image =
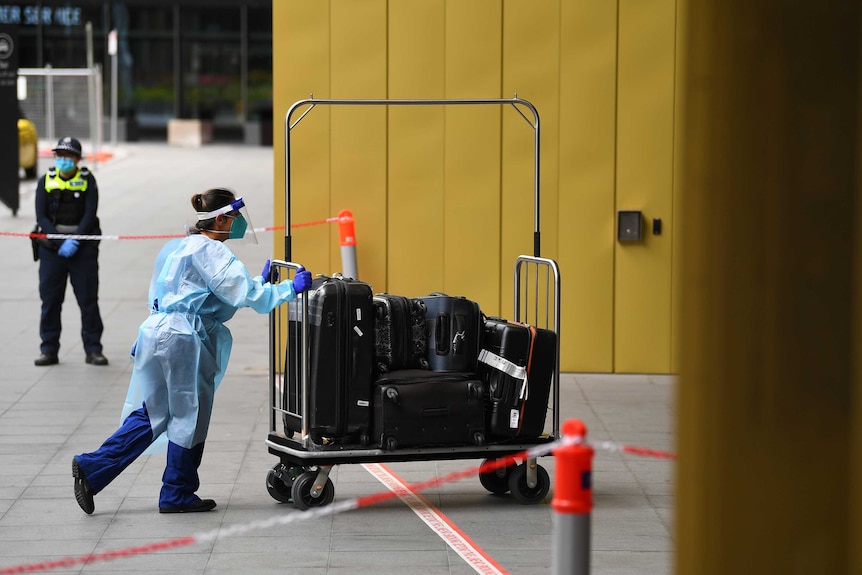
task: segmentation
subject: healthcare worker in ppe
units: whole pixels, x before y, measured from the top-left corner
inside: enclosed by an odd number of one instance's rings
[[[199,478],[198,473],[213,407],[213,397],[226,369],[232,344],[231,333],[224,324],[242,307],[249,307],[263,315],[311,287],[311,274],[301,268],[294,278],[274,285],[269,282],[268,261],[261,276],[252,277],[223,241],[229,239],[250,239],[256,242],[243,201],[228,189],[216,188],[191,197],[198,221],[188,237],[168,242],[157,257],[149,292],[150,315],[140,327],[133,353],[134,366],[124,413],[128,414],[118,430],[96,451],[74,456],[72,466],[76,501],[88,515],[94,511],[93,496],[102,490],[164,433],[167,437],[167,459],[159,501],[159,512],[166,513],[209,511],[217,506],[213,500],[198,498]]]

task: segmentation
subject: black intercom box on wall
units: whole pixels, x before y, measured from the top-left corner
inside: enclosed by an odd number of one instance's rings
[[[642,211],[618,211],[617,233],[618,241],[640,241],[642,238]]]

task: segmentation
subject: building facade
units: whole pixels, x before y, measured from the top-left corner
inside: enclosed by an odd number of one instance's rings
[[[272,94],[272,0],[134,0],[114,2],[87,0],[68,2],[4,2],[0,0],[0,23],[18,25],[21,68],[83,68],[88,66],[86,23],[91,23],[93,62],[102,66],[106,108],[110,99],[108,92],[112,84],[109,33],[117,30],[116,54],[118,115],[125,127],[126,139],[164,139],[170,118],[212,120],[215,140],[240,140],[250,124],[271,124]],[[268,135],[272,130],[257,131]]]

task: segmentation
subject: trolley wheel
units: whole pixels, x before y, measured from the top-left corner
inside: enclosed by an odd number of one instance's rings
[[[318,471],[306,471],[297,477],[294,482],[292,488],[292,495],[295,507],[300,510],[304,510],[314,507],[321,507],[330,504],[334,499],[335,492],[333,483],[328,478],[319,496],[315,498],[311,492],[318,474]]]
[[[292,487],[296,476],[302,472],[302,468],[293,466],[289,467],[283,463],[279,463],[272,468],[267,474],[266,479],[266,485],[268,493],[276,500],[282,503],[289,503],[293,501],[292,496]]]
[[[485,489],[494,494],[499,495],[506,494],[509,490],[509,478],[515,466],[507,466],[495,469],[491,471],[483,472],[479,473],[479,479],[481,484]],[[497,461],[494,459],[486,459],[483,463],[483,465]]]
[[[530,488],[527,483],[527,469],[526,464],[520,464],[512,470],[508,480],[509,485],[509,489],[514,497],[519,503],[526,504],[533,504],[541,502],[549,492],[550,486],[550,481],[549,476],[545,469],[541,466],[537,464],[537,482],[535,487]]]

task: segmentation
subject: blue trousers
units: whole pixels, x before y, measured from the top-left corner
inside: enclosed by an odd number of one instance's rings
[[[40,246],[39,289],[42,303],[40,324],[41,352],[48,354],[57,354],[60,348],[61,316],[68,280],[71,284],[81,313],[81,335],[86,355],[102,351],[101,339],[103,331],[103,325],[98,304],[99,274],[98,254],[99,248],[91,242],[81,241],[81,248],[70,258],[61,257],[56,252]]]
[[[129,414],[117,431],[106,440],[98,450],[75,456],[79,468],[83,473],[95,494],[101,491],[147,449],[155,441],[145,404],[143,407]],[[202,458],[204,442],[187,449],[169,441],[167,455],[167,460],[159,502],[159,508],[191,506],[201,500],[195,493],[200,485],[198,471]]]

